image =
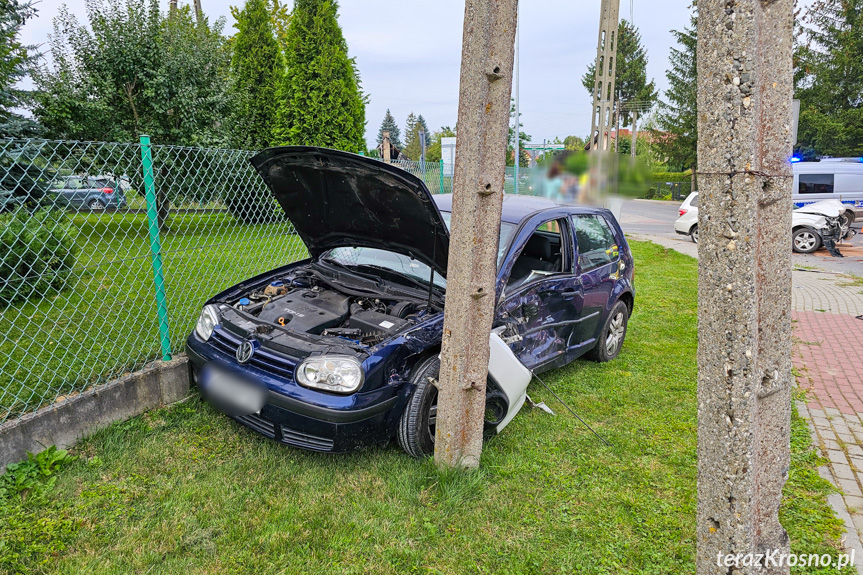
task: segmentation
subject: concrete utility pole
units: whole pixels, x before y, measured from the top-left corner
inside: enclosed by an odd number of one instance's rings
[[[496,266],[504,183],[518,0],[466,0],[465,9],[458,120],[458,135],[453,183],[452,229],[447,279],[447,296],[442,344],[435,449],[435,461],[439,466],[473,468],[478,467],[481,453],[489,354],[489,340],[496,298],[495,291]]]
[[[201,0],[194,0],[194,7],[196,18],[196,22],[200,23],[202,18],[202,11]]]
[[[595,147],[591,139],[591,149],[608,150],[610,146],[610,136],[613,123],[616,71],[616,41],[618,29],[620,0],[602,0],[600,23],[595,66],[596,73],[595,78],[591,138],[598,134],[598,143]]]
[[[729,574],[734,566],[723,563],[727,554],[788,553],[789,539],[777,516],[789,466],[791,362],[791,272],[788,240],[791,230],[792,76],[793,0],[701,0],[698,4],[698,183],[700,187],[699,242],[698,452],[697,574]],[[788,573],[788,566],[752,567],[743,562],[735,567],[734,574]]]
[[[631,157],[636,159],[637,135],[637,128],[638,110],[632,110],[632,118],[631,151]]]

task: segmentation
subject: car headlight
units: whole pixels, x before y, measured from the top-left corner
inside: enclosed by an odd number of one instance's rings
[[[212,304],[204,306],[197,322],[195,330],[197,334],[202,340],[207,341],[211,336],[215,327],[219,322],[218,306]]]
[[[364,374],[361,364],[354,358],[345,356],[320,356],[306,359],[299,366],[296,373],[296,378],[299,383],[306,387],[339,393],[351,393],[357,390],[363,384]]]

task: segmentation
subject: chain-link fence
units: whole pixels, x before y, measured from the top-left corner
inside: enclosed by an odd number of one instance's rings
[[[1,140],[0,145],[0,347],[0,423],[105,382],[149,362],[182,351],[184,338],[192,329],[204,299],[251,276],[306,256],[305,248],[248,161],[251,152],[134,144],[16,140]]]
[[[103,383],[155,360],[182,352],[185,338],[193,328],[203,302],[217,292],[250,277],[307,256],[306,250],[268,190],[247,161],[254,152],[153,145],[145,138],[138,144],[27,140],[0,140],[0,424]],[[394,162],[398,166],[422,178],[433,193],[452,192],[452,167],[438,162]],[[521,170],[519,193],[535,193],[530,183],[545,170]],[[506,193],[515,192],[513,169],[507,168]]]

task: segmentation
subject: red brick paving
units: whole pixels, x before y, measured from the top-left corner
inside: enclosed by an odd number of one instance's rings
[[[792,314],[795,340],[793,359],[794,366],[809,380],[813,396],[809,400],[809,405],[816,409],[834,408],[845,414],[863,413],[863,320],[847,315],[795,310]]]

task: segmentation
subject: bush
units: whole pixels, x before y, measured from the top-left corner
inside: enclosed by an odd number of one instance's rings
[[[669,182],[674,183],[691,183],[692,173],[691,171],[687,171],[683,172],[653,172],[653,181],[657,183],[665,183]]]
[[[32,213],[24,208],[20,208],[9,214],[0,215],[0,306],[28,298],[33,295],[42,296],[52,291],[60,291],[64,286],[75,262],[76,248],[67,218],[61,211],[42,210]]]

